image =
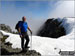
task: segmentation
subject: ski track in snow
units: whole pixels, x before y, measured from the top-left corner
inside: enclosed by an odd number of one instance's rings
[[[65,22],[63,19],[64,22],[61,24],[66,28],[64,29],[69,30],[67,32],[65,33],[69,32],[70,29],[71,30],[70,33],[65,36],[63,36],[57,39],[54,39],[46,37],[34,36],[32,36],[32,48],[29,49],[32,50],[30,49],[35,50],[39,52],[43,55],[60,55],[58,53],[60,49],[63,51],[74,51],[74,39],[75,41],[74,34],[74,27],[73,29],[74,23],[74,18],[65,18],[68,20]],[[20,35],[8,33],[1,30],[0,31],[1,33],[2,31],[3,35],[9,35],[9,36],[6,40],[7,43],[8,41],[13,44],[12,47],[13,48],[21,48],[21,40],[19,36]],[[29,36],[30,40],[29,46],[31,46],[31,36]],[[67,25],[69,28],[66,27],[66,22],[69,23],[69,25]],[[58,48],[56,50],[53,48]]]

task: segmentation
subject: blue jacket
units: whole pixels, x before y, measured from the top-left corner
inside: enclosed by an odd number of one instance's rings
[[[21,32],[27,32],[28,26],[27,22],[23,22],[23,21],[19,23],[19,27],[21,30]]]

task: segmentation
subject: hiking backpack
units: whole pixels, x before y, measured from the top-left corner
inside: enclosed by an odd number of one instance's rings
[[[18,21],[18,22],[15,27],[16,31],[17,29],[18,31],[19,25],[22,21]]]

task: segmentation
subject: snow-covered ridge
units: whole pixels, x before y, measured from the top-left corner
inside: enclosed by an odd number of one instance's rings
[[[62,51],[73,51],[74,49],[74,40],[72,39],[73,40],[69,39],[62,39],[58,38],[60,39],[55,39],[44,37],[36,36],[32,36],[32,45],[32,49],[37,51],[41,53],[43,55],[60,55],[58,53],[60,48]],[[6,33],[6,34],[9,35],[9,36],[6,40],[7,43],[8,41],[13,44],[12,47],[15,48],[21,48],[21,40],[19,36],[20,35],[13,34],[9,34],[8,32],[8,34],[7,33],[7,32],[2,31],[0,30],[2,33]],[[57,48],[57,50],[54,50],[54,48]],[[30,38],[31,41],[31,36],[29,36]],[[29,45],[30,46],[31,42]],[[66,37],[65,36],[65,38],[66,38]],[[30,48],[30,49],[31,49],[31,48]]]
[[[74,18],[64,18],[64,20],[62,19],[63,20],[63,23],[62,24],[66,28],[67,32],[69,32],[66,36],[63,36],[57,39],[47,38],[48,37],[32,36],[32,49],[36,50],[36,51],[40,52],[42,55],[60,55],[58,53],[60,48],[62,51],[74,51],[75,49],[74,49],[74,41],[75,39],[74,39],[74,27],[73,26],[74,26]],[[21,48],[21,40],[20,38],[19,35],[15,34],[8,33],[1,30],[0,30],[0,32],[2,32],[3,33],[3,35],[9,35],[9,37],[6,40],[7,43],[8,41],[11,42],[13,45],[12,45],[13,48]],[[31,36],[29,36],[30,37],[30,43],[29,43],[29,46],[31,46]],[[57,50],[54,49],[54,48],[57,48]],[[66,23],[68,23],[67,25]],[[65,20],[66,19],[66,21]],[[71,31],[70,30],[71,30]],[[69,31],[70,31],[70,32]],[[31,48],[30,48],[31,49]]]

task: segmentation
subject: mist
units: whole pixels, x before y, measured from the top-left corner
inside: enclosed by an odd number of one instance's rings
[[[1,11],[0,16],[0,23],[3,23],[10,26],[14,32],[15,30],[16,32],[15,27],[16,23],[20,20],[21,20],[22,16],[26,16],[28,25],[31,29],[33,31],[33,35],[36,35],[38,30],[42,28],[41,27],[45,22],[47,19],[52,18],[56,18],[61,17],[59,18],[66,17],[74,17],[74,1],[59,1],[54,4],[49,4],[47,5],[49,6],[50,5],[50,7],[54,8],[50,10],[50,9],[48,6],[48,12],[47,14],[44,10],[44,12],[41,12],[37,13],[39,12],[34,12],[34,14],[32,10],[27,10],[30,8],[33,8],[33,6],[31,7],[31,6],[27,9],[26,10],[27,7],[16,8],[15,5],[16,4],[10,3],[7,4],[5,3],[6,4],[2,7],[0,7],[0,11]],[[36,7],[38,4],[40,6],[38,2],[35,7],[36,8],[38,9],[40,7]],[[3,11],[1,8],[4,8]],[[20,10],[22,9],[25,11]],[[37,11],[39,10],[34,10]],[[40,15],[43,14],[42,16]],[[30,35],[29,31],[28,32]]]
[[[44,19],[36,19],[38,20],[34,19],[36,20],[31,19],[33,20],[28,20],[29,26],[30,26],[32,30],[34,35],[36,35],[37,31],[41,29],[41,27],[45,22],[47,19],[52,18],[57,18],[70,17],[74,17],[74,1],[58,1],[55,5],[57,6],[52,10],[53,11],[48,13],[50,13],[48,18]]]
[[[74,1],[68,1],[70,0],[66,1],[59,1],[54,5],[57,5],[56,9],[55,7],[54,9],[49,15],[50,18],[54,17],[52,18],[56,17],[54,18],[61,17],[74,17]]]
[[[27,19],[28,26],[29,26],[33,33],[33,35],[36,35],[39,30],[39,29],[43,28],[41,26],[44,24],[47,19]],[[28,32],[30,35],[29,31]]]

